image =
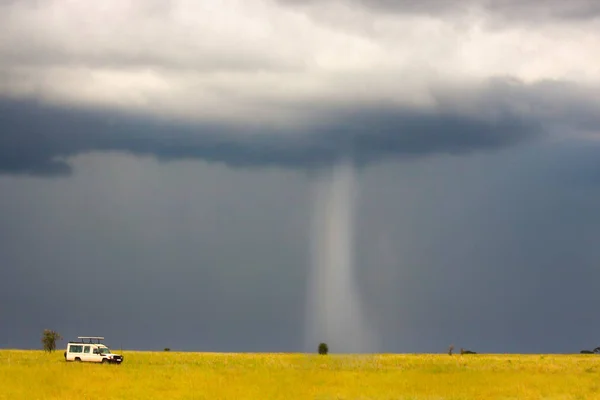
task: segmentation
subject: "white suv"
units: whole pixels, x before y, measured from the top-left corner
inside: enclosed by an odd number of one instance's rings
[[[78,337],[78,341],[70,341],[67,345],[67,349],[64,353],[65,360],[68,361],[86,362],[107,363],[112,363],[119,364],[124,360],[122,355],[112,353],[110,349],[101,342],[104,338],[102,337]]]

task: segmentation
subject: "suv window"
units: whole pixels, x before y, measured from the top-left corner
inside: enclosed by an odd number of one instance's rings
[[[69,352],[74,353],[81,353],[83,350],[83,346],[81,345],[70,345]]]
[[[90,353],[90,346],[85,346],[84,349],[84,353]]]

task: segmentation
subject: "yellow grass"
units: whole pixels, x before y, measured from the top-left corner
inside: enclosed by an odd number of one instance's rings
[[[267,399],[583,399],[600,399],[600,357],[593,355],[420,355],[328,356],[289,354],[222,354],[159,352],[126,352],[123,366],[64,362],[61,350],[49,355],[39,351],[22,351],[0,350],[0,399]]]

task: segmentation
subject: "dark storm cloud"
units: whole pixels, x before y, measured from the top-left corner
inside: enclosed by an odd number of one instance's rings
[[[295,138],[255,132],[233,132],[226,126],[199,125],[194,127],[177,124],[170,125],[146,119],[121,118],[100,113],[41,108],[24,103],[1,107],[11,113],[0,122],[3,134],[0,138],[0,171],[7,173],[24,173],[44,175],[65,174],[71,169],[65,158],[82,153],[98,151],[123,151],[141,155],[152,155],[164,160],[193,158],[225,163],[234,166],[262,166],[275,165],[284,167],[305,168],[331,163],[343,155],[352,154],[357,163],[370,163],[386,157],[413,155],[441,152],[467,152],[478,149],[490,149],[514,143],[535,132],[536,127],[533,122],[510,117],[494,123],[449,113],[436,114],[399,112],[394,110],[361,110],[356,113],[346,112],[335,115],[343,122],[323,126],[312,132],[297,134]],[[252,139],[244,139],[242,135],[251,135]]]
[[[185,124],[106,111],[59,108],[26,101],[19,102],[4,100],[0,105],[0,171],[7,173],[23,173],[43,175],[65,174],[69,172],[68,157],[83,153],[101,151],[120,151],[143,155],[151,155],[163,160],[186,159],[201,159],[236,166],[277,166],[297,168],[308,168],[334,162],[341,156],[351,154],[359,165],[376,162],[389,157],[399,157],[437,153],[458,153],[497,148],[513,144],[552,128],[598,131],[600,121],[595,104],[585,92],[572,85],[561,83],[543,83],[531,86],[508,80],[496,80],[489,83],[484,90],[462,94],[459,102],[451,91],[436,93],[437,109],[399,108],[385,104],[345,108],[326,108],[312,112],[313,122],[305,127],[280,131],[268,126],[246,129],[223,123],[207,123]]]
[[[593,0],[574,0],[570,1],[554,0],[541,1],[529,0],[524,1],[512,0],[462,0],[458,1],[430,0],[415,1],[407,0],[341,0],[342,4],[388,13],[441,15],[462,13],[474,7],[482,10],[496,17],[505,18],[514,18],[528,20],[545,19],[588,20],[600,17],[600,4]],[[299,5],[317,5],[325,3],[320,0],[279,0],[282,4]]]

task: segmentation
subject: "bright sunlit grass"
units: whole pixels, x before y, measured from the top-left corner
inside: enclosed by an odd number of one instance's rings
[[[164,352],[124,352],[125,360],[122,366],[64,362],[62,350],[49,355],[39,351],[0,350],[0,399],[308,399],[588,399],[600,398],[600,357],[593,355],[426,355],[325,356],[293,354],[220,354]]]

